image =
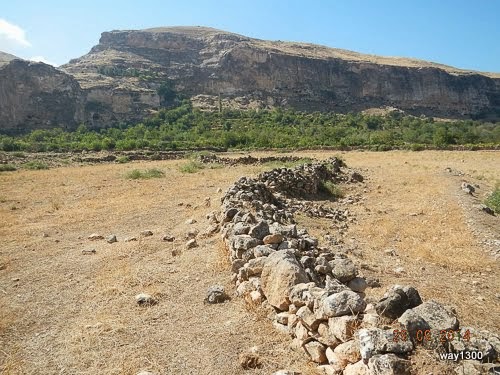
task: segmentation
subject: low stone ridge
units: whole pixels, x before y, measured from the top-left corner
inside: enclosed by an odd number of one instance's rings
[[[390,288],[382,299],[375,304],[367,303],[364,292],[368,285],[356,266],[345,254],[335,253],[331,249],[319,246],[319,241],[302,228],[298,228],[294,220],[294,213],[307,207],[300,199],[318,194],[322,182],[359,183],[363,178],[351,178],[353,172],[336,158],[288,169],[282,168],[263,173],[256,178],[241,177],[223,196],[221,210],[217,215],[210,215],[210,220],[218,222],[223,241],[228,249],[237,295],[267,310],[277,331],[289,334],[293,340],[292,346],[303,350],[318,367],[319,374],[414,374],[409,358],[418,344],[439,351],[458,352],[464,350],[477,350],[481,352],[483,362],[499,363],[500,337],[490,332],[469,329],[471,338],[468,342],[456,337],[451,342],[436,340],[442,330],[460,330],[459,323],[453,310],[435,301],[423,301],[415,287],[396,285]],[[478,361],[474,361],[475,367],[488,366]],[[426,339],[434,345],[426,345]]]

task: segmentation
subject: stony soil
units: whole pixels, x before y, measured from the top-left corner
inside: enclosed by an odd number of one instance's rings
[[[221,188],[225,189],[240,176],[257,174],[267,166],[237,166],[221,169],[207,169],[194,174],[181,174],[177,168],[183,161],[142,161],[126,164],[104,164],[93,166],[67,166],[49,170],[5,172],[0,174],[0,237],[3,243],[0,253],[0,367],[5,374],[59,373],[64,374],[136,374],[139,370],[148,369],[164,374],[267,374],[282,368],[311,372],[304,355],[288,350],[289,339],[276,333],[269,322],[236,297],[221,305],[204,305],[203,300],[209,285],[223,284],[232,296],[231,274],[218,236],[198,239],[199,247],[186,250],[184,236],[193,226],[202,231],[206,227],[205,214],[218,208]],[[379,297],[392,283],[409,284],[417,288],[425,301],[432,298],[457,308],[461,324],[500,332],[499,263],[497,259],[500,224],[498,217],[488,216],[474,207],[500,179],[500,154],[496,152],[397,152],[381,153],[354,152],[341,154],[348,165],[360,169],[366,178],[365,183],[346,193],[363,197],[349,209],[355,219],[344,232],[341,245],[366,264],[364,274],[380,279],[382,288],[368,290],[368,296]],[[328,220],[304,217],[300,223],[320,238],[338,231]],[[262,364],[260,369],[242,371],[237,357],[253,346],[258,346]],[[153,168],[165,170],[166,177],[152,180],[128,180],[123,177],[127,170]],[[150,307],[137,307],[133,296],[142,292],[152,294],[160,303]],[[91,233],[116,234],[119,242],[113,244],[86,239]],[[459,189],[462,179],[479,185],[478,197],[467,196]],[[423,355],[416,363],[428,372],[436,371],[436,362]],[[321,159],[341,153],[299,153]],[[160,240],[165,233],[177,238],[172,244]],[[446,167],[463,172],[461,177],[445,171]],[[154,235],[142,238],[139,233],[148,228]],[[96,254],[82,255],[82,249],[96,249]],[[129,236],[137,236],[137,242],[122,242]],[[172,256],[172,249],[180,249],[180,256]],[[403,267],[405,273],[395,274],[396,267]],[[205,205],[206,197],[211,197],[211,208]],[[196,224],[185,224],[188,218],[196,219]]]

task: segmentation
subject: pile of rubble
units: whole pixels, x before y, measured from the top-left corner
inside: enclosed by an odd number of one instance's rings
[[[320,192],[322,184],[328,181],[339,183],[362,181],[362,177],[349,171],[339,159],[334,158],[321,163],[314,163],[290,169],[278,169],[261,174],[257,179],[242,177],[223,195],[221,214],[210,219],[220,223],[222,238],[228,249],[238,295],[243,297],[250,303],[259,305],[268,310],[277,330],[289,334],[293,339],[293,347],[305,351],[323,374],[408,374],[412,372],[409,356],[418,345],[445,353],[476,352],[474,361],[465,361],[471,374],[480,373],[497,362],[500,351],[500,338],[492,333],[459,327],[455,311],[432,300],[423,302],[417,290],[409,286],[393,286],[381,300],[368,303],[365,293],[368,284],[353,261],[345,255],[320,246],[318,239],[308,234],[306,229],[298,228],[294,221],[294,212],[302,207],[289,208],[298,199],[310,197]]]

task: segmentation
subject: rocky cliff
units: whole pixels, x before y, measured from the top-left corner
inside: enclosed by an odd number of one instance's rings
[[[235,108],[263,108],[282,107],[310,111],[331,111],[346,112],[388,107],[394,107],[411,114],[451,118],[500,118],[500,74],[465,71],[443,65],[416,60],[373,56],[311,44],[259,40],[210,28],[198,27],[171,27],[132,31],[103,32],[99,43],[87,54],[71,61],[57,70],[46,65],[6,60],[6,65],[0,67],[0,129],[64,126],[71,127],[81,121],[92,127],[101,127],[122,122],[135,122],[159,108],[170,104],[173,94],[180,94],[191,99],[194,105],[206,109],[215,109],[220,106]]]
[[[160,84],[168,81],[174,83],[176,91],[191,97],[195,105],[208,109],[218,107],[220,94],[223,105],[244,108],[261,108],[277,106],[292,107],[297,109],[347,112],[390,106],[415,114],[457,118],[500,114],[500,75],[465,71],[442,65],[417,60],[371,56],[310,44],[258,40],[209,28],[197,27],[173,27],[133,31],[115,31],[103,33],[99,43],[88,54],[65,65],[63,69],[74,76],[89,93],[89,99],[105,104],[107,113],[124,119],[142,116],[147,110],[157,108],[163,100],[156,94]]]
[[[53,128],[57,127],[69,129],[73,129],[80,123],[84,121],[85,94],[76,80],[71,76],[47,64],[22,60],[7,54],[3,54],[0,64],[0,131],[8,133],[18,133],[33,129]]]

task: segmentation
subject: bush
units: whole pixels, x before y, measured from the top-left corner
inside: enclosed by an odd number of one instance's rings
[[[160,178],[165,176],[164,172],[158,169],[155,168],[144,170],[141,170],[135,169],[126,173],[126,178],[131,179],[143,179]]]
[[[11,164],[0,164],[0,172],[9,171],[14,171],[18,169],[13,165]]]
[[[49,169],[49,166],[46,164],[42,162],[38,161],[30,161],[24,164],[23,163],[23,167],[30,170],[42,170]]]
[[[345,197],[344,196],[344,191],[337,185],[330,181],[324,181],[321,186],[322,190],[332,197],[336,199]]]
[[[485,201],[484,203],[490,208],[497,214],[500,214],[500,187],[497,187]]]
[[[202,169],[204,169],[205,166],[200,162],[195,160],[191,160],[180,166],[179,170],[183,173],[195,173]]]
[[[116,161],[119,163],[126,163],[130,162],[130,158],[127,156],[120,156],[116,158]]]

